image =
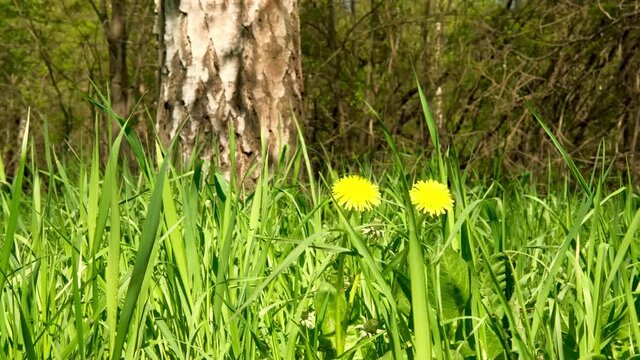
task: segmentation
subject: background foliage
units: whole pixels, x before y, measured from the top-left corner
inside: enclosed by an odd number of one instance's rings
[[[386,145],[366,104],[377,110],[400,145],[418,149],[424,148],[427,132],[421,119],[415,76],[424,87],[446,146],[456,138],[461,162],[490,160],[511,171],[518,172],[523,164],[545,166],[549,159],[559,161],[547,144],[539,142],[542,135],[522,101],[527,100],[547,119],[580,166],[589,165],[601,139],[605,139],[607,151],[624,163],[625,155],[635,165],[640,125],[640,13],[638,1],[522,1],[487,0],[479,1],[447,0],[300,0],[307,133],[311,149],[349,156],[385,149]],[[61,2],[0,0],[0,38],[0,94],[0,145],[6,163],[15,165],[15,150],[21,122],[30,106],[36,130],[47,120],[51,128],[52,142],[60,147],[88,145],[95,113],[85,96],[94,94],[89,79],[105,90],[109,79],[108,53],[105,29],[100,21],[117,0],[106,2],[67,0]],[[157,59],[153,0],[132,0],[126,2],[130,110],[144,139],[151,129],[144,108],[155,114]]]

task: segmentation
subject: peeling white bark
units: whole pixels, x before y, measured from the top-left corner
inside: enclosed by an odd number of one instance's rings
[[[222,169],[227,175],[230,170],[228,129],[231,123],[235,131],[237,147],[236,162],[240,177],[246,172],[251,162],[259,159],[261,132],[266,134],[271,157],[276,159],[283,145],[293,145],[295,138],[295,128],[292,115],[300,115],[302,84],[299,47],[299,20],[296,0],[246,0],[242,2],[225,0],[156,0],[159,38],[161,42],[161,67],[157,127],[166,140],[180,135],[185,157],[190,155],[196,142],[206,144],[202,157],[211,158],[216,152]],[[211,148],[212,140],[217,141],[218,149]],[[186,126],[180,127],[185,120]]]

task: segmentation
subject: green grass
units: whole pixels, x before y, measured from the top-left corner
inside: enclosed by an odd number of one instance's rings
[[[108,155],[94,150],[88,162],[72,158],[61,159],[47,147],[44,154],[33,148],[25,131],[19,167],[10,184],[0,161],[0,359],[119,359],[301,359],[351,358],[482,359],[627,359],[640,354],[640,297],[639,250],[640,202],[628,174],[612,173],[604,158],[586,179],[542,120],[538,119],[568,164],[567,176],[563,182],[546,184],[544,194],[532,181],[520,179],[492,181],[461,172],[453,149],[440,149],[410,169],[402,164],[410,155],[398,151],[389,137],[392,165],[381,169],[368,164],[332,169],[314,178],[303,141],[290,162],[263,166],[254,191],[242,190],[238,179],[227,181],[213,171],[207,174],[197,160],[180,167],[169,161],[171,149],[157,149],[158,158],[151,158],[133,134],[117,135]],[[329,189],[332,182],[346,173],[359,173],[379,184],[384,203],[370,212],[349,213],[334,205]],[[447,182],[455,198],[455,210],[442,218],[430,218],[413,211],[406,192],[415,180],[431,178]],[[128,143],[142,171],[131,171],[118,162],[121,143]],[[435,145],[439,140],[422,94],[426,120]],[[35,156],[43,156],[47,166],[37,169]],[[312,179],[300,183],[297,174],[308,174]],[[100,154],[109,158],[105,167],[100,169]]]

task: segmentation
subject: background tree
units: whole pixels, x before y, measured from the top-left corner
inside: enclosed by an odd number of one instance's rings
[[[106,0],[101,0],[98,5],[93,1],[89,1],[95,12],[103,27],[108,49],[109,59],[109,91],[112,108],[119,115],[125,119],[128,114],[129,106],[128,102],[129,96],[129,74],[127,68],[127,56],[128,22],[126,18],[126,1],[122,0],[111,0],[109,9]]]
[[[292,145],[295,139],[294,115],[299,117],[301,108],[302,80],[299,46],[299,33],[297,0],[277,1],[271,0],[236,2],[217,1],[164,0],[157,1],[161,66],[160,75],[160,94],[157,119],[158,132],[167,140],[176,136],[182,123],[186,122],[180,133],[185,158],[192,153],[197,140],[206,146],[203,153],[206,158],[218,154],[221,168],[227,173],[230,169],[228,127],[233,126],[237,143],[236,164],[240,174],[244,174],[259,157],[261,132],[266,135],[271,155],[276,156],[284,145]],[[215,142],[218,148],[210,146]]]
[[[157,52],[153,32],[153,0],[126,0],[127,8],[114,11],[112,4],[125,1],[96,2],[95,7],[89,2],[81,0],[69,0],[61,2],[52,2],[41,0],[18,1],[10,0],[0,0],[0,66],[0,130],[0,152],[10,172],[16,159],[15,151],[20,123],[26,119],[27,109],[31,108],[31,127],[37,148],[43,147],[43,127],[47,123],[51,144],[58,148],[72,147],[74,152],[81,155],[83,146],[91,145],[93,125],[97,115],[101,124],[108,120],[86,98],[95,96],[94,82],[103,94],[123,93],[107,88],[112,82],[108,40],[103,14],[112,18],[123,15],[125,24],[135,23],[134,30],[126,39],[121,38],[117,41],[120,51],[130,53],[125,64],[119,63],[119,77],[129,77],[128,86],[121,86],[122,90],[134,103],[140,101],[140,105],[135,108],[134,120],[145,119],[137,124],[138,132],[146,138],[148,120],[144,106],[155,106],[156,96]],[[115,108],[124,109],[115,95],[110,97]]]

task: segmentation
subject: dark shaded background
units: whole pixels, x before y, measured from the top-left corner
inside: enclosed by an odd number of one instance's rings
[[[402,147],[413,152],[428,151],[430,145],[417,94],[416,76],[424,88],[445,145],[454,145],[464,165],[474,164],[479,170],[490,167],[512,175],[562,161],[528,111],[524,99],[532,104],[556,133],[580,167],[591,168],[599,146],[603,144],[609,160],[615,159],[621,169],[629,162],[636,173],[638,168],[638,136],[640,129],[640,1],[504,1],[300,0],[303,64],[305,79],[305,120],[309,144],[317,155],[325,151],[335,160],[368,154],[384,154],[381,132],[366,103],[378,111]],[[94,120],[106,121],[86,97],[96,97],[92,82],[106,94],[109,77],[109,55],[103,20],[111,10],[111,3],[81,0],[37,1],[0,0],[0,73],[0,151],[10,172],[15,163],[19,136],[30,108],[36,147],[43,146],[43,126],[48,122],[51,142],[62,153],[71,148],[78,152],[90,145]],[[128,88],[133,125],[143,139],[150,139],[157,91],[156,75],[158,62],[154,29],[155,16],[153,0],[127,0],[126,4]]]

